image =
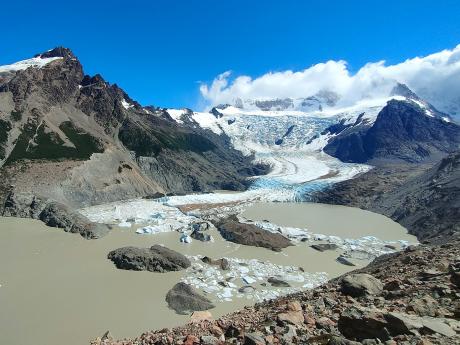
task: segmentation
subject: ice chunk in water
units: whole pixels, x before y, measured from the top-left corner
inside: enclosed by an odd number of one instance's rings
[[[145,226],[147,227],[140,228],[139,227],[136,231],[137,234],[152,234],[153,232],[153,227],[149,226]]]
[[[257,281],[253,278],[249,276],[243,276],[242,279],[246,284],[251,284],[256,282]]]
[[[180,238],[180,242],[183,243],[188,243],[186,244],[192,243],[192,239],[189,235],[185,234],[182,234]]]
[[[117,225],[120,227],[130,227],[133,225],[129,222],[125,221],[122,222]]]

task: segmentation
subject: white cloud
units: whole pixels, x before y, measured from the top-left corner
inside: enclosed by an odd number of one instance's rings
[[[416,57],[394,65],[387,65],[382,61],[366,64],[354,74],[350,73],[346,61],[329,61],[317,64],[300,71],[294,71],[270,72],[254,79],[249,76],[238,76],[232,80],[230,71],[223,73],[215,78],[211,84],[201,84],[200,89],[201,95],[209,106],[225,103],[233,103],[238,98],[243,99],[258,100],[282,98],[302,98],[311,96],[322,90],[333,91],[340,95],[339,105],[350,105],[359,100],[370,98],[387,96],[396,82],[404,83],[421,97],[430,102],[441,110],[451,114],[460,116],[460,45],[451,50],[446,50],[423,57]]]

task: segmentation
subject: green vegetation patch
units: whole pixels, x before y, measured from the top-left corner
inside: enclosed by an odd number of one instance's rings
[[[14,110],[12,110],[10,116],[11,114],[11,119],[16,122],[20,121],[22,118],[22,111]]]
[[[139,127],[135,128],[131,128],[120,130],[119,138],[128,149],[136,152],[136,156],[157,156],[164,149],[191,151],[201,153],[214,149],[215,145],[208,139],[198,134],[192,133],[175,132],[169,133],[164,131],[158,130],[147,131]]]
[[[5,157],[5,150],[4,146],[8,139],[8,133],[12,128],[11,123],[0,119],[0,159],[4,159]]]
[[[44,124],[37,125],[29,122],[23,126],[22,131],[13,150],[10,155],[6,163],[8,164],[21,159],[40,159],[49,160],[72,159],[89,159],[92,153],[103,152],[103,145],[97,139],[74,126],[72,122],[68,121],[62,123],[59,127],[75,147],[65,146],[63,141],[56,132],[46,132]]]

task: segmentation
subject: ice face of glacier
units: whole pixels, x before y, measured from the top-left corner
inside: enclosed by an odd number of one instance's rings
[[[209,130],[219,135],[224,134],[230,138],[234,147],[248,155],[253,154],[256,160],[270,165],[272,169],[268,175],[259,177],[253,180],[248,192],[244,195],[249,198],[258,197],[268,201],[281,201],[306,200],[311,192],[315,191],[335,182],[350,178],[356,174],[368,170],[370,166],[355,164],[345,164],[321,151],[327,143],[329,138],[335,134],[324,131],[338,122],[349,126],[359,123],[373,124],[379,111],[385,106],[387,99],[370,102],[363,102],[352,107],[344,108],[325,109],[306,112],[285,110],[244,110],[228,105],[219,106],[214,108],[209,112],[187,112],[180,110],[167,110],[171,117],[180,123],[186,122]]]

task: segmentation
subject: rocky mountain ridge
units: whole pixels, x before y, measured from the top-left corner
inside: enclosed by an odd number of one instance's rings
[[[0,189],[3,201],[11,190],[17,193],[27,193],[59,202],[72,208],[149,195],[206,191],[217,189],[241,190],[245,188],[245,177],[266,172],[266,167],[253,165],[251,157],[247,157],[232,148],[227,138],[198,127],[177,125],[163,109],[152,107],[143,107],[131,98],[117,85],[106,82],[100,75],[90,76],[84,74],[82,65],[69,49],[60,47],[35,56],[33,65],[24,63],[20,69],[0,70],[0,163],[3,179]]]
[[[268,167],[253,164],[251,156],[245,156],[233,149],[228,138],[191,124],[179,125],[163,109],[154,107],[143,107],[118,86],[107,82],[99,74],[92,76],[85,75],[81,64],[68,48],[58,47],[19,64],[14,68],[7,66],[0,70],[0,168],[3,179],[0,183],[0,194],[1,206],[14,194],[17,200],[51,200],[71,209],[96,204],[144,196],[156,196],[171,193],[204,192],[219,189],[241,190],[246,188],[245,177],[265,173]],[[36,215],[28,201],[24,204],[14,203],[2,210],[1,215]]]
[[[313,197],[316,202],[354,206],[386,215],[407,228],[409,232],[415,235],[421,240],[445,240],[460,233],[460,150],[445,157],[435,164],[416,165],[412,164],[395,164],[380,166],[351,180],[340,182],[323,191],[316,193]]]
[[[330,127],[326,132],[334,135],[324,148],[325,152],[346,162],[372,162],[378,160],[399,160],[413,162],[422,161],[431,156],[435,160],[445,154],[456,150],[460,144],[460,126],[452,122],[444,120],[437,116],[424,114],[427,110],[411,102],[392,100],[380,111],[375,122],[370,126],[364,123],[359,126],[344,127],[339,129]]]

